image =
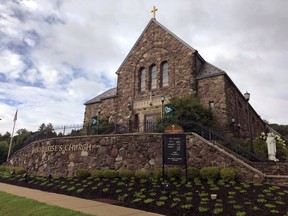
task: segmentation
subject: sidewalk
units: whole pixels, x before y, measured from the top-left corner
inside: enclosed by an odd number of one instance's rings
[[[160,214],[151,213],[135,209],[132,209],[119,206],[112,205],[105,203],[73,197],[55,193],[45,192],[38,190],[6,184],[0,183],[0,191],[34,200],[48,204],[79,211],[90,214],[100,216],[155,216]]]

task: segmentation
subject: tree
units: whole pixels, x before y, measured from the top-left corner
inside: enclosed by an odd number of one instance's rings
[[[8,152],[8,142],[6,141],[1,141],[0,144],[0,164],[1,164],[6,161]]]
[[[192,95],[189,95],[178,98],[171,98],[170,100],[172,107],[173,110],[171,115],[170,120],[179,121],[193,121],[200,124],[204,126],[210,127],[214,126],[214,119],[212,110],[208,108],[205,108],[200,102],[199,98]]]

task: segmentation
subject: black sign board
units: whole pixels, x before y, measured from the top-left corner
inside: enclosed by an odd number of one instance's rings
[[[164,170],[164,166],[165,164],[178,165],[185,165],[186,175],[186,182],[187,180],[187,169],[186,148],[186,136],[182,127],[176,124],[171,124],[165,128],[163,135],[162,147],[163,151],[163,180],[165,180]]]
[[[164,159],[163,160],[164,164],[181,164],[185,165],[186,163],[186,140],[185,135],[164,135],[163,138],[163,155]]]

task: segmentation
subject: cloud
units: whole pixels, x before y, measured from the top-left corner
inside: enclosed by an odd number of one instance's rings
[[[42,123],[51,123],[55,125],[83,123],[84,109],[83,103],[110,88],[116,86],[117,78],[115,72],[121,64],[151,18],[151,9],[154,4],[158,9],[156,17],[158,21],[190,45],[199,51],[205,60],[226,71],[238,87],[241,92],[249,91],[251,95],[251,103],[262,117],[271,122],[288,123],[288,117],[285,111],[288,99],[286,84],[288,77],[286,71],[287,65],[288,31],[286,27],[288,15],[286,11],[288,2],[282,0],[254,2],[249,0],[221,1],[209,0],[205,1],[187,0],[172,1],[146,0],[135,1],[131,0],[119,1],[110,0],[104,1],[82,0],[52,0],[48,1],[32,0],[16,0],[10,1],[0,0],[0,114],[1,122],[0,133],[4,133],[12,128],[12,122],[16,109],[19,108],[18,128],[26,128],[30,130],[37,130]]]

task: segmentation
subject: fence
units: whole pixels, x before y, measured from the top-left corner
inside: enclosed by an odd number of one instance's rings
[[[139,125],[134,123],[130,120],[129,124],[110,124],[110,123],[103,128],[98,128],[97,131],[90,128],[92,127],[83,128],[83,124],[72,125],[58,126],[53,129],[55,130],[45,130],[41,132],[36,132],[32,134],[29,138],[24,141],[23,146],[27,145],[32,142],[39,140],[46,139],[58,136],[71,136],[84,135],[84,132],[80,133],[81,129],[84,129],[85,135],[96,134],[112,134],[135,133],[150,133],[155,132],[162,133],[164,128],[170,123],[160,122],[145,122]],[[250,161],[254,162],[267,161],[267,159],[253,153],[249,149],[233,140],[229,139],[222,135],[216,132],[209,128],[203,126],[195,122],[191,121],[184,122],[185,121],[174,122],[172,123],[179,124],[183,128],[185,132],[194,132],[206,139],[221,146],[225,148]],[[60,131],[57,136],[56,131]]]

